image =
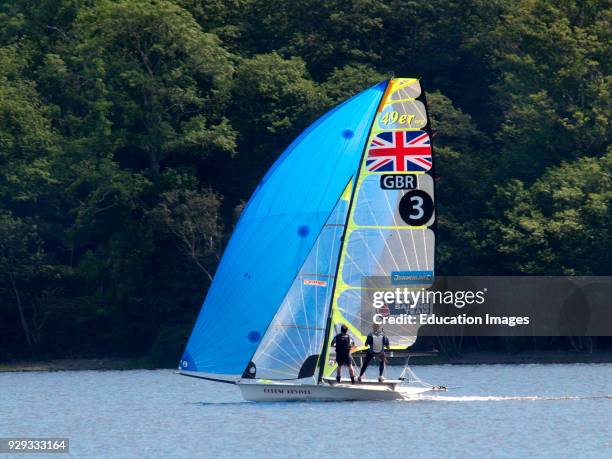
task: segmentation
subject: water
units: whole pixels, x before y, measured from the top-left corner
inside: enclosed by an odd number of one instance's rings
[[[82,457],[303,457],[418,458],[491,456],[498,457],[612,457],[612,365],[518,365],[428,366],[415,368],[420,377],[430,382],[460,387],[449,392],[421,400],[392,402],[262,403],[243,402],[236,387],[178,376],[167,370],[139,371],[0,373],[0,436],[47,436],[70,437],[71,454]]]

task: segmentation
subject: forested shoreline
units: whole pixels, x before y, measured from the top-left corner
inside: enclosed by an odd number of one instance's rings
[[[427,93],[434,137],[438,231],[437,273],[447,275],[610,275],[612,270],[612,150],[610,146],[611,10],[609,1],[547,0],[316,1],[312,0],[17,0],[0,4],[0,362],[20,358],[93,357],[149,357],[160,364],[177,361],[241,209],[268,168],[297,134],[329,109],[354,94],[392,75],[420,78]],[[465,349],[517,351],[524,349],[610,349],[610,339],[527,338],[438,343],[451,356]]]

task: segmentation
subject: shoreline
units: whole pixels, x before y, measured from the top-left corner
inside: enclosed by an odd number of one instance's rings
[[[590,364],[612,363],[612,351],[598,351],[590,354],[564,351],[550,351],[524,352],[513,354],[482,351],[466,352],[457,357],[442,356],[412,357],[410,366],[425,365],[486,365],[509,364]],[[155,365],[149,358],[72,358],[70,359],[29,360],[18,360],[0,363],[0,372],[32,372],[41,371],[45,372],[64,371],[89,371],[136,370],[175,369],[172,367]]]
[[[65,371],[99,371],[120,370],[157,369],[164,368],[154,364],[146,358],[67,358],[65,359],[17,360],[6,362],[0,362],[0,373],[7,372],[35,372],[40,371],[44,372]]]

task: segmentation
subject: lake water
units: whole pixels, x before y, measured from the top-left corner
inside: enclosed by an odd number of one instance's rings
[[[236,387],[176,375],[169,370],[0,373],[0,436],[46,436],[69,437],[71,454],[82,457],[308,457],[410,458],[465,457],[612,457],[612,365],[516,365],[424,366],[414,368],[421,378],[432,383],[461,387],[423,400],[390,402],[264,403],[243,402]]]

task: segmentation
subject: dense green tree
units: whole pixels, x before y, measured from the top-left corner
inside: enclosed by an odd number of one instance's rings
[[[162,226],[175,238],[183,254],[193,262],[212,283],[214,269],[220,258],[221,245],[224,235],[223,227],[220,218],[221,197],[210,189],[199,192],[192,190],[172,190],[163,194],[161,202],[150,214],[154,223]]]
[[[610,274],[610,198],[612,162],[610,150],[610,2],[597,0],[432,0],[424,3],[411,0],[314,1],[310,0],[16,0],[0,3],[0,355],[150,355],[159,363],[172,362],[183,345],[237,216],[264,173],[295,136],[327,110],[360,91],[392,75],[423,78],[434,134],[437,210],[437,271],[446,274]],[[520,343],[512,341],[493,344],[501,349],[517,349]],[[457,352],[456,343],[449,341],[447,351]],[[538,346],[558,346],[563,344],[539,341]]]
[[[327,80],[322,84],[322,88],[324,89],[332,104],[338,104],[349,98],[353,95],[362,91],[384,80],[388,77],[380,73],[375,69],[369,66],[362,64],[349,64],[342,68],[337,68],[332,72]]]
[[[19,328],[28,346],[33,346],[37,341],[36,326],[33,322],[36,314],[32,292],[37,276],[43,267],[43,255],[40,250],[40,242],[35,226],[32,222],[16,218],[9,213],[3,212],[0,216],[0,288],[8,304],[0,304],[0,314],[11,316],[7,310],[14,309],[17,313]]]
[[[546,275],[608,275],[612,261],[609,248],[612,241],[612,149],[601,158],[583,158],[550,169],[531,186],[526,186],[517,179],[498,189],[496,200],[507,209],[501,219],[488,222],[487,242],[495,247],[498,263],[510,272]]]
[[[299,56],[305,60],[316,80],[320,81],[335,68],[351,63],[371,63],[383,61],[379,46],[384,32],[384,18],[392,14],[387,2],[372,0],[360,0],[349,2],[338,0],[323,1],[309,0],[274,2],[263,0],[255,0],[249,3],[245,11],[246,24],[244,36],[246,48],[254,54],[275,50],[284,55]]]
[[[41,101],[34,82],[24,77],[23,73],[27,64],[27,58],[20,54],[22,50],[17,44],[0,48],[0,198],[5,205],[14,209],[20,205],[25,206],[35,204],[42,193],[48,192],[49,185],[53,184],[52,163],[57,150],[57,138],[51,126],[50,111]]]
[[[489,196],[494,190],[493,171],[496,159],[491,149],[492,145],[487,136],[478,130],[470,116],[454,106],[449,98],[438,92],[429,94],[428,101],[429,115],[432,122],[433,139],[435,160],[438,239],[437,262],[439,272],[447,275],[456,274],[477,274],[487,262],[487,256],[479,249],[480,241],[479,235],[481,220],[486,211],[486,202]],[[474,263],[465,263],[470,258]],[[474,260],[484,254],[483,259]]]
[[[155,174],[160,171],[160,161],[179,149],[194,149],[204,155],[213,150],[230,151],[234,150],[234,133],[227,120],[218,114],[218,106],[227,87],[232,67],[229,55],[223,50],[216,36],[204,33],[189,13],[169,1],[126,1],[101,1],[79,13],[73,26],[74,46],[70,62],[77,84],[77,90],[84,96],[77,102],[107,121],[112,133],[112,139],[117,145],[133,149],[133,153],[144,152],[148,158],[150,171]]]
[[[517,178],[532,180],[538,177],[544,168],[564,160],[572,160],[581,155],[602,155],[610,141],[611,124],[610,117],[610,52],[612,11],[608,2],[589,1],[585,2],[566,1],[562,2],[524,1],[508,13],[486,39],[495,44],[493,67],[499,71],[499,80],[494,86],[497,103],[502,114],[498,136],[501,147],[502,173]],[[539,159],[533,165],[534,154]]]

